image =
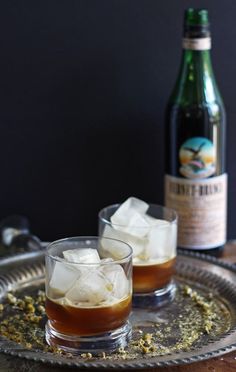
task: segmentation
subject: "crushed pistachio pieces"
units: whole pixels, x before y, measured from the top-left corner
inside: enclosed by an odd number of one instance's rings
[[[213,299],[213,295],[210,293],[206,299],[191,288],[190,287],[186,285],[183,289],[183,293],[188,296],[194,301],[196,305],[200,307],[202,311],[203,321],[203,331],[208,334],[209,334],[212,329],[214,326],[214,322],[217,318],[217,314],[215,312],[215,305]]]
[[[133,332],[133,339],[129,344],[129,348],[120,347],[116,352],[108,353],[103,352],[98,355],[94,355],[90,353],[83,353],[78,357],[87,360],[98,358],[102,359],[117,360],[134,359],[141,356],[147,358],[185,350],[189,350],[196,345],[201,344],[202,340],[206,340],[209,334],[211,338],[227,331],[230,327],[230,314],[226,307],[219,301],[214,298],[212,294],[204,294],[199,290],[196,291],[189,286],[182,286],[180,285],[174,301],[177,310],[172,312],[168,319],[168,324],[161,322],[156,322],[146,328],[140,327],[135,328]],[[0,324],[0,335],[5,337],[24,346],[28,349],[36,349],[61,355],[67,358],[73,358],[72,353],[67,353],[54,346],[47,346],[44,334],[45,304],[46,297],[44,291],[38,291],[36,295],[18,296],[14,293],[8,292],[5,303],[0,306],[1,315]]]
[[[79,355],[84,359],[90,359],[94,356],[90,353],[83,353]]]

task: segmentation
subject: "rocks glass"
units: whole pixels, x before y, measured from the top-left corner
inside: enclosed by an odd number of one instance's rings
[[[129,244],[133,250],[133,305],[137,307],[160,307],[172,300],[175,292],[175,285],[173,279],[174,267],[176,258],[177,238],[177,217],[175,211],[164,207],[153,204],[148,204],[136,198],[130,198],[121,205],[118,204],[109,206],[101,210],[99,214],[99,235],[102,237],[107,237],[120,240]],[[114,255],[119,253],[119,248],[114,240],[110,248]]]
[[[46,339],[48,344],[57,346],[68,352],[77,353],[92,351],[97,352],[116,349],[122,346],[126,346],[127,342],[131,336],[131,328],[128,318],[131,310],[132,290],[132,250],[127,243],[103,237],[75,237],[56,241],[48,245],[46,252],[46,311],[48,318],[46,326]],[[111,249],[115,243],[119,251],[119,255],[114,255]]]

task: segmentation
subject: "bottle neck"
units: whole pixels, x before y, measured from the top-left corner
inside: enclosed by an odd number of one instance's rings
[[[215,80],[211,61],[210,48],[210,41],[207,37],[206,40],[202,39],[183,39],[183,47],[184,45],[180,70],[173,94],[178,103],[185,106],[194,104],[211,103],[220,99],[218,89]]]
[[[183,49],[181,67],[180,71],[182,76],[188,81],[185,82],[195,83],[199,83],[204,79],[209,78],[214,79],[214,75],[212,66],[211,59],[210,49],[200,50],[187,49]]]

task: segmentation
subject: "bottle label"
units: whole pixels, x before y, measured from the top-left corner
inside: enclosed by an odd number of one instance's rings
[[[211,49],[211,38],[209,37],[205,37],[207,38],[194,38],[183,38],[183,42],[182,43],[183,49],[188,49],[200,51],[203,50],[207,50]]]
[[[178,234],[178,246],[185,248],[198,249],[209,249],[221,246],[226,243],[226,228],[227,206],[227,173],[222,175],[205,179],[193,180],[165,175],[165,205],[175,210],[178,214],[179,219]]]
[[[194,179],[200,179],[209,177],[215,173],[215,169],[216,153],[215,148],[212,142],[208,139],[204,137],[193,137],[184,142],[180,148],[179,153],[179,160],[181,165],[179,169],[180,174],[187,178]]]

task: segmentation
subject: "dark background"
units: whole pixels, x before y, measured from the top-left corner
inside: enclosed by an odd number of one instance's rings
[[[72,235],[97,234],[97,213],[103,206],[122,201],[131,194],[150,202],[163,203],[164,147],[164,108],[177,75],[181,54],[182,19],[184,8],[191,6],[208,8],[210,12],[213,42],[212,59],[217,80],[225,102],[228,118],[227,147],[227,167],[229,175],[229,238],[235,238],[236,210],[235,186],[236,182],[235,140],[236,136],[236,26],[235,22],[236,2],[232,0],[217,1],[157,0],[79,0],[16,1],[5,0],[0,2],[0,167],[1,175],[0,198],[0,218],[15,213],[29,216],[32,231],[44,241]]]

